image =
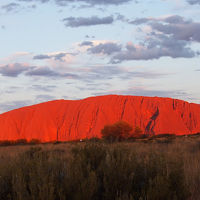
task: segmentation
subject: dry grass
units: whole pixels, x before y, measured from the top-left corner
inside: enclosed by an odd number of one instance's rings
[[[132,200],[164,200],[179,199],[198,200],[200,195],[200,135],[185,137],[164,137],[140,139],[133,142],[110,143],[98,142],[93,142],[49,144],[9,146],[4,146],[0,147],[0,200],[27,200],[32,199],[42,200],[87,199],[98,200],[103,199]]]

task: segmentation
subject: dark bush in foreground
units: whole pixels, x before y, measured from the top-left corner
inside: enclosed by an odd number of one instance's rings
[[[16,140],[6,140],[0,141],[0,146],[9,146],[13,145],[11,146],[20,145],[27,145],[31,144],[32,145],[39,144],[42,142],[38,139],[32,139],[29,141],[28,141],[25,139],[20,139]]]
[[[23,145],[28,143],[29,142],[25,139],[19,139],[13,142],[15,145]]]
[[[154,139],[155,138],[176,138],[176,135],[174,134],[157,134],[159,135],[154,135],[150,137]]]
[[[4,162],[0,162],[0,200],[64,200],[68,199],[73,200],[148,200],[183,200],[188,199],[189,195],[184,174],[182,159],[179,156],[171,158],[166,154],[155,151],[143,152],[136,152],[134,148],[125,144],[120,144],[108,145],[101,143],[86,143],[73,146],[69,152],[57,149],[53,150],[43,150],[39,147],[29,149],[8,163]]]
[[[23,145],[28,144],[27,140],[25,139],[17,139],[19,140],[15,140],[11,141],[13,140],[8,140],[0,141],[0,146],[4,146],[17,145]]]
[[[8,140],[3,140],[5,141],[0,141],[0,146],[8,146],[13,145],[13,142]]]
[[[36,139],[31,139],[29,142],[29,144],[35,145],[36,144],[40,144],[42,142],[40,140]]]
[[[132,126],[126,122],[124,121],[121,121],[117,122],[113,124],[109,125],[105,125],[103,129],[101,131],[103,139],[104,139],[111,142],[117,141],[121,141],[126,139],[130,137],[131,136]]]

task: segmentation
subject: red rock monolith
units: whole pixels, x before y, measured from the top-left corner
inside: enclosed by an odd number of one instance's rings
[[[29,140],[34,139],[38,139],[44,142],[59,140],[60,141],[65,141],[76,140],[95,137],[101,137],[101,129],[107,124],[111,124],[121,120],[127,121],[127,122],[134,127],[138,126],[143,130],[145,134],[174,134],[178,135],[193,134],[200,132],[200,105],[186,102],[185,101],[168,98],[132,96],[108,95],[104,96],[92,97],[81,100],[57,100],[26,107],[7,112],[0,115],[0,140],[10,140],[25,139]]]

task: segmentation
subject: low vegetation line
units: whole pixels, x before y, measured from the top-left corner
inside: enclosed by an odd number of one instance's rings
[[[0,148],[0,200],[20,200],[24,199],[29,200],[63,200],[67,199],[74,200],[84,199],[89,200],[109,200],[113,199],[120,200],[162,200],[169,200],[173,199],[182,200],[197,200],[200,195],[199,187],[200,183],[200,137],[196,135],[196,138],[188,137],[176,138],[169,142],[161,142],[164,138],[155,138],[153,142],[138,141],[134,142],[116,142],[112,143],[93,140],[83,142],[79,142],[51,144],[39,144],[35,146],[30,145],[11,147],[4,147]]]

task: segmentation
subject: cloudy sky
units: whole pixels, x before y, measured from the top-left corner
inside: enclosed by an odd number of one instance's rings
[[[37,103],[55,99],[79,99],[91,96],[110,94],[117,94],[151,96],[172,97],[200,104],[200,0],[82,0],[0,0],[0,113],[16,108]]]

